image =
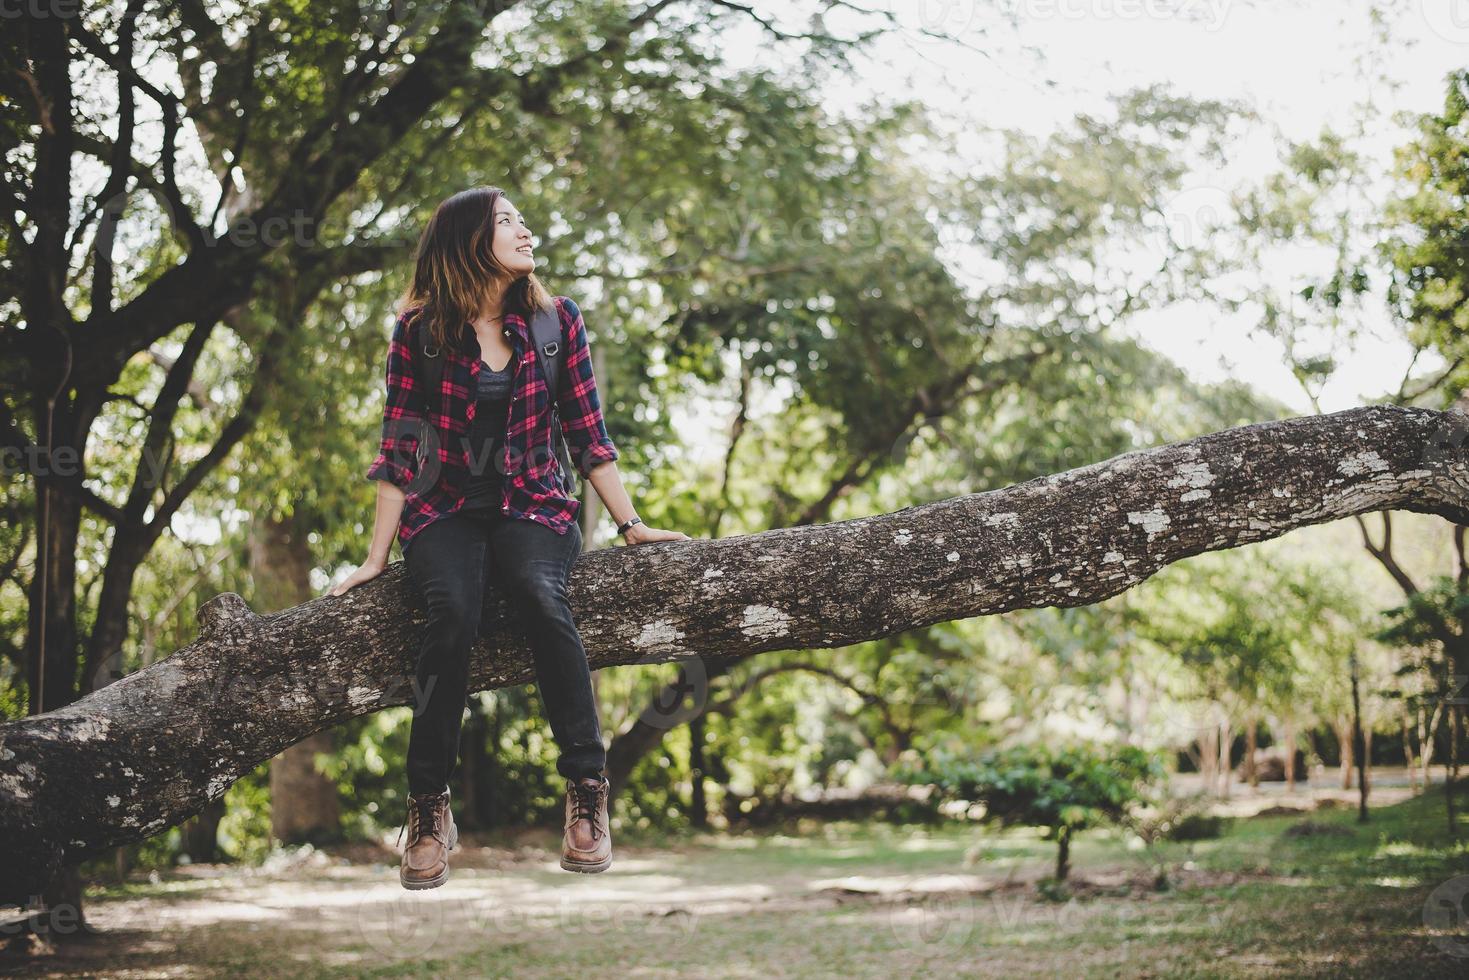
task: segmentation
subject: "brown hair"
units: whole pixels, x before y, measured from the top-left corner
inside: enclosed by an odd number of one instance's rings
[[[465,325],[480,313],[485,297],[497,283],[506,282],[503,310],[530,319],[536,309],[552,309],[552,297],[533,272],[517,277],[495,260],[492,251],[495,207],[505,192],[497,186],[480,186],[456,193],[439,204],[423,231],[418,244],[413,282],[399,299],[399,314],[417,306],[435,346],[460,348]]]

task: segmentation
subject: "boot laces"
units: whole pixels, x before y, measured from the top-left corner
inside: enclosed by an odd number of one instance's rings
[[[573,781],[571,785],[573,808],[573,821],[584,819],[590,821],[594,838],[601,836],[602,830],[598,818],[600,798],[605,788],[604,784],[587,785],[579,781]]]
[[[404,821],[399,831],[398,842],[401,843],[404,828],[411,824],[409,847],[426,835],[432,836],[445,843],[443,832],[439,819],[440,808],[448,793],[410,796]]]

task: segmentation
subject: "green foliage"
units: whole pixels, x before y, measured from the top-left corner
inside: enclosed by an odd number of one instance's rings
[[[1469,216],[1463,207],[1469,187],[1469,70],[1459,70],[1448,76],[1443,111],[1419,117],[1417,137],[1399,150],[1397,175],[1407,187],[1389,213],[1406,227],[1390,244],[1390,255],[1396,275],[1390,297],[1400,315],[1414,323],[1421,341],[1434,345],[1452,368],[1432,397],[1447,405],[1469,381],[1469,301]]]
[[[263,763],[232,785],[224,797],[226,809],[218,829],[219,848],[227,858],[238,861],[259,862],[271,849],[270,823],[269,763]]]
[[[376,836],[384,825],[391,825],[402,816],[406,803],[406,781],[403,775],[411,709],[401,706],[349,721],[336,730],[336,752],[321,761],[321,772],[337,785],[341,802],[342,832],[350,839],[368,839]]]
[[[949,799],[983,803],[983,819],[1004,826],[1041,827],[1050,837],[1058,837],[1121,819],[1129,807],[1141,801],[1150,784],[1167,777],[1159,755],[1129,745],[1105,748],[1083,745],[1058,747],[1046,745],[1020,745],[986,752],[974,759],[936,753],[921,769],[903,771],[902,777],[910,783],[935,785]]]
[[[1404,603],[1385,611],[1386,625],[1374,635],[1381,641],[1405,647],[1435,647],[1441,644],[1445,635],[1454,635],[1463,623],[1469,623],[1469,596],[1456,578],[1445,576],[1436,576],[1427,587],[1409,595]]]
[[[937,174],[911,151],[948,139],[918,104],[873,104],[842,115],[827,110],[827,71],[808,61],[800,73],[725,65],[717,33],[658,24],[588,60],[575,58],[644,5],[601,0],[540,5],[526,21],[498,18],[484,67],[370,159],[334,162],[363,169],[304,242],[291,242],[264,263],[255,295],[210,336],[190,383],[173,422],[169,487],[204,454],[260,376],[270,383],[258,423],[227,461],[194,491],[188,510],[210,534],[163,534],[138,575],[130,607],[136,617],[117,669],[131,672],[193,638],[192,610],[221,590],[256,595],[245,568],[250,528],[240,515],[298,519],[320,584],[364,553],[375,489],[361,477],[376,445],[387,320],[411,267],[413,237],[437,201],[472,183],[505,184],[543,242],[546,284],[581,300],[596,347],[609,428],[623,453],[623,473],[648,523],[722,535],[877,512],[1011,482],[1283,412],[1239,383],[1203,387],[1155,352],[1113,330],[1134,313],[1189,297],[1218,260],[1206,246],[1172,242],[1157,220],[1200,162],[1217,164],[1242,108],[1148,89],[1129,93],[1043,137],[994,131],[986,164]],[[1108,680],[1180,664],[1210,690],[1285,697],[1313,606],[1283,583],[1224,574],[1179,598],[1153,592],[1086,610],[1047,610],[994,622],[949,623],[840,650],[762,656],[713,687],[704,748],[711,804],[885,777],[898,760],[929,767],[948,792],[983,793],[993,819],[1069,833],[1116,817],[1157,772],[1138,750],[990,750],[1002,710],[1013,720],[1082,715],[1124,728],[1103,698]],[[354,92],[379,90],[367,49],[383,53],[385,79],[431,45],[426,31],[384,39],[366,6],[292,0],[217,10],[232,51],[179,42],[172,7],[140,21],[164,57],[187,57],[210,81],[190,132],[243,137],[180,154],[185,198],[218,179],[187,161],[212,152],[244,200],[280,184],[302,157],[361,110]],[[482,755],[472,810],[484,826],[555,822],[560,801],[554,746],[534,693],[520,687],[475,698],[464,751]],[[348,836],[371,837],[402,817],[408,709],[392,709],[343,724],[326,774],[338,784]],[[193,324],[159,340],[161,358],[133,357],[111,386],[88,453],[88,486],[108,501],[126,497],[158,387]],[[1262,234],[1318,233],[1321,194],[1342,186],[1360,162],[1341,141],[1296,145],[1290,168],[1253,215]],[[683,827],[691,785],[688,729],[676,728],[635,768],[617,811],[632,827]],[[178,263],[182,245],[150,194],[137,194],[124,218],[123,300]],[[268,838],[266,784],[259,770],[231,790],[221,833],[233,858],[259,856]],[[20,579],[0,581],[0,717],[22,711]],[[648,667],[602,677],[602,702],[616,732],[664,675]],[[108,527],[88,515],[82,538],[81,635],[108,560]],[[698,412],[736,433],[713,454],[681,438],[674,421]],[[1366,290],[1370,280],[1351,270],[1301,295],[1338,305]],[[4,557],[24,549],[17,520],[0,531]],[[1302,360],[1301,373],[1318,378],[1334,366],[1327,356]],[[93,29],[104,38],[114,13],[98,11]],[[1285,325],[1294,309],[1285,303],[1266,320]],[[1118,258],[1148,251],[1143,268]],[[170,82],[166,63],[142,66]]]

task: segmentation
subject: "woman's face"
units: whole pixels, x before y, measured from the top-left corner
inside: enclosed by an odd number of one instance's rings
[[[532,236],[521,215],[505,196],[497,200],[493,217],[492,255],[499,264],[517,277],[528,275],[535,270]]]

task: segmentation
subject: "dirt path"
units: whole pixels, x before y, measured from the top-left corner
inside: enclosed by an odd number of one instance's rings
[[[488,846],[466,839],[447,886],[428,892],[407,892],[398,885],[395,852],[361,843],[332,854],[306,849],[278,853],[260,867],[192,866],[89,893],[88,915],[100,934],[23,961],[0,959],[0,974],[153,978],[241,976],[699,977],[1088,976],[1465,976],[1469,939],[1430,925],[1434,889],[1469,880],[1466,852],[1442,827],[1441,798],[1384,805],[1363,828],[1348,805],[1320,806],[1306,819],[1276,793],[1274,799],[1236,800],[1236,805],[1289,811],[1243,820],[1223,839],[1168,845],[1169,891],[1154,890],[1154,864],[1118,835],[1087,833],[1075,845],[1071,896],[1058,902],[1039,885],[1054,863],[1054,843],[1018,831],[977,840],[973,830],[812,825],[801,832],[707,837],[654,848],[619,841],[612,870],[592,877],[559,870],[552,833],[537,832]]]
[[[567,940],[593,945],[613,938],[656,951],[659,958],[704,957],[716,924],[767,915],[773,922],[854,907],[898,946],[918,944],[932,951],[956,921],[983,914],[1014,918],[1044,871],[996,874],[912,872],[877,869],[865,874],[822,874],[809,866],[741,868],[738,854],[621,847],[612,873],[578,877],[559,870],[553,851],[528,845],[513,852],[470,845],[456,855],[450,882],[430,892],[407,892],[398,885],[395,864],[365,864],[307,849],[255,869],[200,865],[178,870],[131,897],[91,901],[88,915],[101,935],[8,970],[32,976],[186,977],[241,973],[340,971],[351,975],[410,968],[425,957],[452,962],[494,947]],[[1077,876],[1078,893],[1147,895],[1145,878],[1135,866]]]

